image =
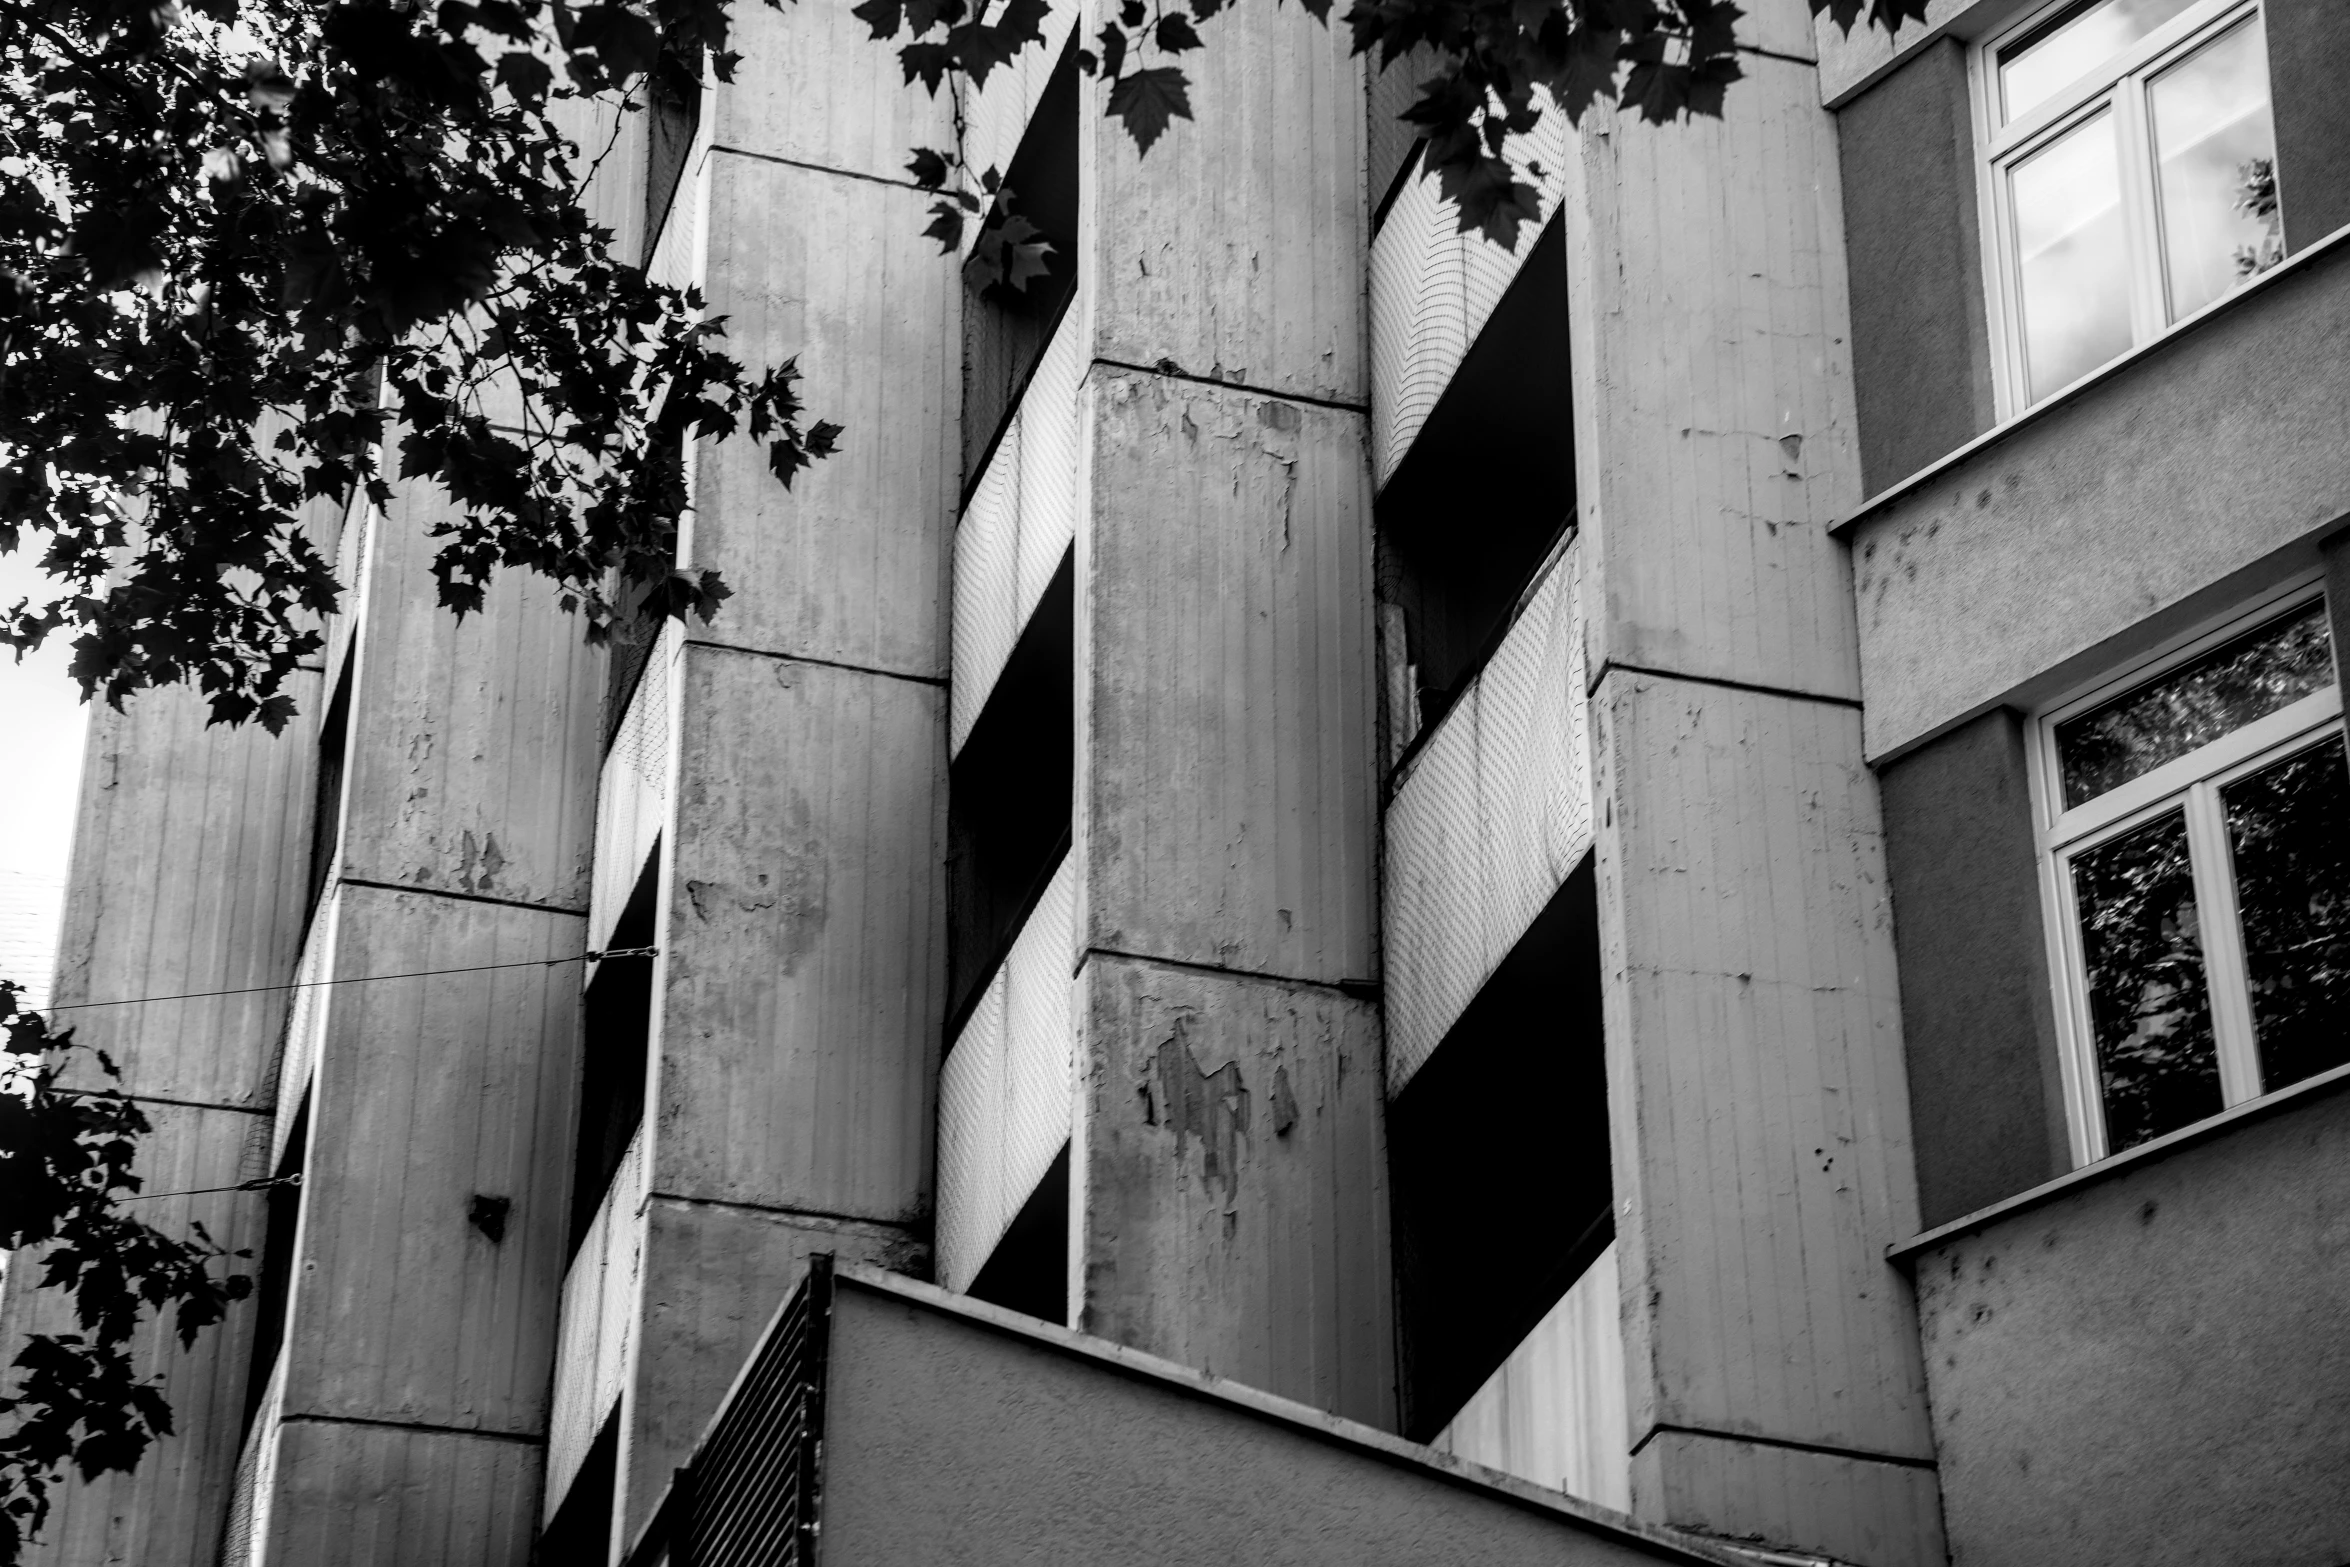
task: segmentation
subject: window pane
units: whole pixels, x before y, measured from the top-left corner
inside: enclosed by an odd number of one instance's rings
[[[2155,822],[2073,856],[2072,869],[2080,917],[2096,1061],[2103,1100],[2109,1152],[2118,1152],[2223,1109],[2183,811],[2175,811]]]
[[[2261,25],[2255,20],[2226,34],[2153,81],[2148,91],[2158,169],[2170,316],[2173,321],[2206,305],[2242,281],[2282,259],[2282,232],[2275,191],[2273,139]]]
[[[2127,350],[2132,342],[2125,233],[2113,115],[2105,111],[2009,169],[2009,177],[2018,246],[2018,269],[2030,397],[2036,401]]]
[[[2075,10],[1999,52],[1999,76],[2005,120],[2011,121],[2186,9],[2195,0],[2099,0]]]
[[[2264,1089],[2277,1089],[2350,1060],[2350,769],[2339,734],[2221,790],[2231,843]]]
[[[2293,615],[2269,624],[2103,706],[2058,725],[2055,733],[2066,806],[2076,806],[2333,683],[2331,650],[2323,603],[2317,600]]]

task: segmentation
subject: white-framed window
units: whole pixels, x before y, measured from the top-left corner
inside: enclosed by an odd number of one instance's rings
[[[2040,716],[2032,724],[2032,791],[2075,1157],[2087,1164],[2350,1061],[2350,768],[2325,602],[2311,585]]]
[[[2033,8],[1983,40],[1974,52],[1976,119],[1990,300],[2002,417],[2010,417],[2196,313],[2283,257],[2265,39],[2258,0],[2060,0]]]

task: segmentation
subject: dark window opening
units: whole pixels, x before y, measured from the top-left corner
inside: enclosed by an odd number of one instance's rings
[[[1391,661],[1388,756],[1398,756],[1457,700],[1504,637],[1522,599],[1574,519],[1565,257],[1562,220],[1554,214],[1375,504],[1384,659]]]
[[[647,82],[648,143],[643,251],[640,265],[649,266],[682,182],[700,116],[702,50],[697,46],[686,52],[663,48]]]
[[[320,730],[315,782],[313,828],[308,881],[308,908],[314,912],[330,877],[340,841],[342,797],[348,750],[348,722],[356,643],[349,644]]]
[[[577,1254],[642,1118],[646,1094],[654,971],[653,957],[611,957],[601,961],[584,995],[580,1102],[567,1256]],[[619,951],[654,946],[661,854],[657,840],[606,943],[606,950]]]
[[[1070,1202],[1070,1149],[1065,1144],[966,1292],[973,1298],[1019,1313],[1066,1326],[1068,1306],[1068,1237]]]
[[[947,1039],[951,1044],[1057,868],[1070,842],[1074,784],[1073,553],[1065,553],[950,771],[949,834],[949,1001]]]
[[[607,1562],[612,1554],[613,1513],[617,1486],[617,1453],[620,1425],[620,1405],[616,1402],[593,1440],[552,1519],[537,1540],[531,1558],[534,1567],[580,1567]]]
[[[282,1183],[268,1189],[260,1275],[255,1292],[256,1326],[241,1429],[251,1431],[283,1347],[300,1212],[311,1104],[307,1089],[292,1125],[284,1153],[274,1174]]]
[[[1045,274],[1016,289],[1000,282],[970,295],[964,314],[963,476],[966,499],[980,477],[1034,369],[1075,292],[1078,264],[1079,172],[1078,167],[1079,79],[1073,35],[1056,65],[1009,166],[1000,172],[1014,212],[1037,228],[1037,237],[1050,244]]]
[[[1396,1233],[1405,1437],[1425,1443],[1442,1430],[1587,1269],[1612,1237],[1612,1198],[1594,864],[1588,855],[1387,1111]]]

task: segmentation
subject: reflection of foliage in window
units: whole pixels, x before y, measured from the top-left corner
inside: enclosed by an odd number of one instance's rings
[[[2254,158],[2239,166],[2239,195],[2234,209],[2264,224],[2264,232],[2257,245],[2238,246],[2233,257],[2236,277],[2247,278],[2273,267],[2284,258],[2284,242],[2274,163],[2272,158]]]
[[[2106,705],[2059,725],[2057,736],[2066,805],[2078,805],[2332,683],[2333,669],[2323,604],[2314,601],[2302,612],[2264,627]]]
[[[2350,776],[2346,776],[2343,739],[2339,735],[2226,787],[2222,792],[2232,847],[2250,988],[2265,1089],[2275,1090],[2350,1059]]]
[[[2177,811],[2074,857],[2073,865],[2109,1151],[2117,1152],[2223,1108],[2184,816]]]

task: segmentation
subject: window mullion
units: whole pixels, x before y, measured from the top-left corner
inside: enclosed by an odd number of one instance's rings
[[[2191,787],[2184,802],[2212,1019],[2223,1097],[2231,1105],[2259,1096],[2262,1090],[2230,848],[2218,785],[2207,781]]]
[[[2132,325],[2135,343],[2143,344],[2159,334],[2166,324],[2167,306],[2155,195],[2155,183],[2144,77],[2133,75],[2123,77],[2113,89],[2111,112],[2115,117],[2121,165],[2122,195],[2130,263]]]

